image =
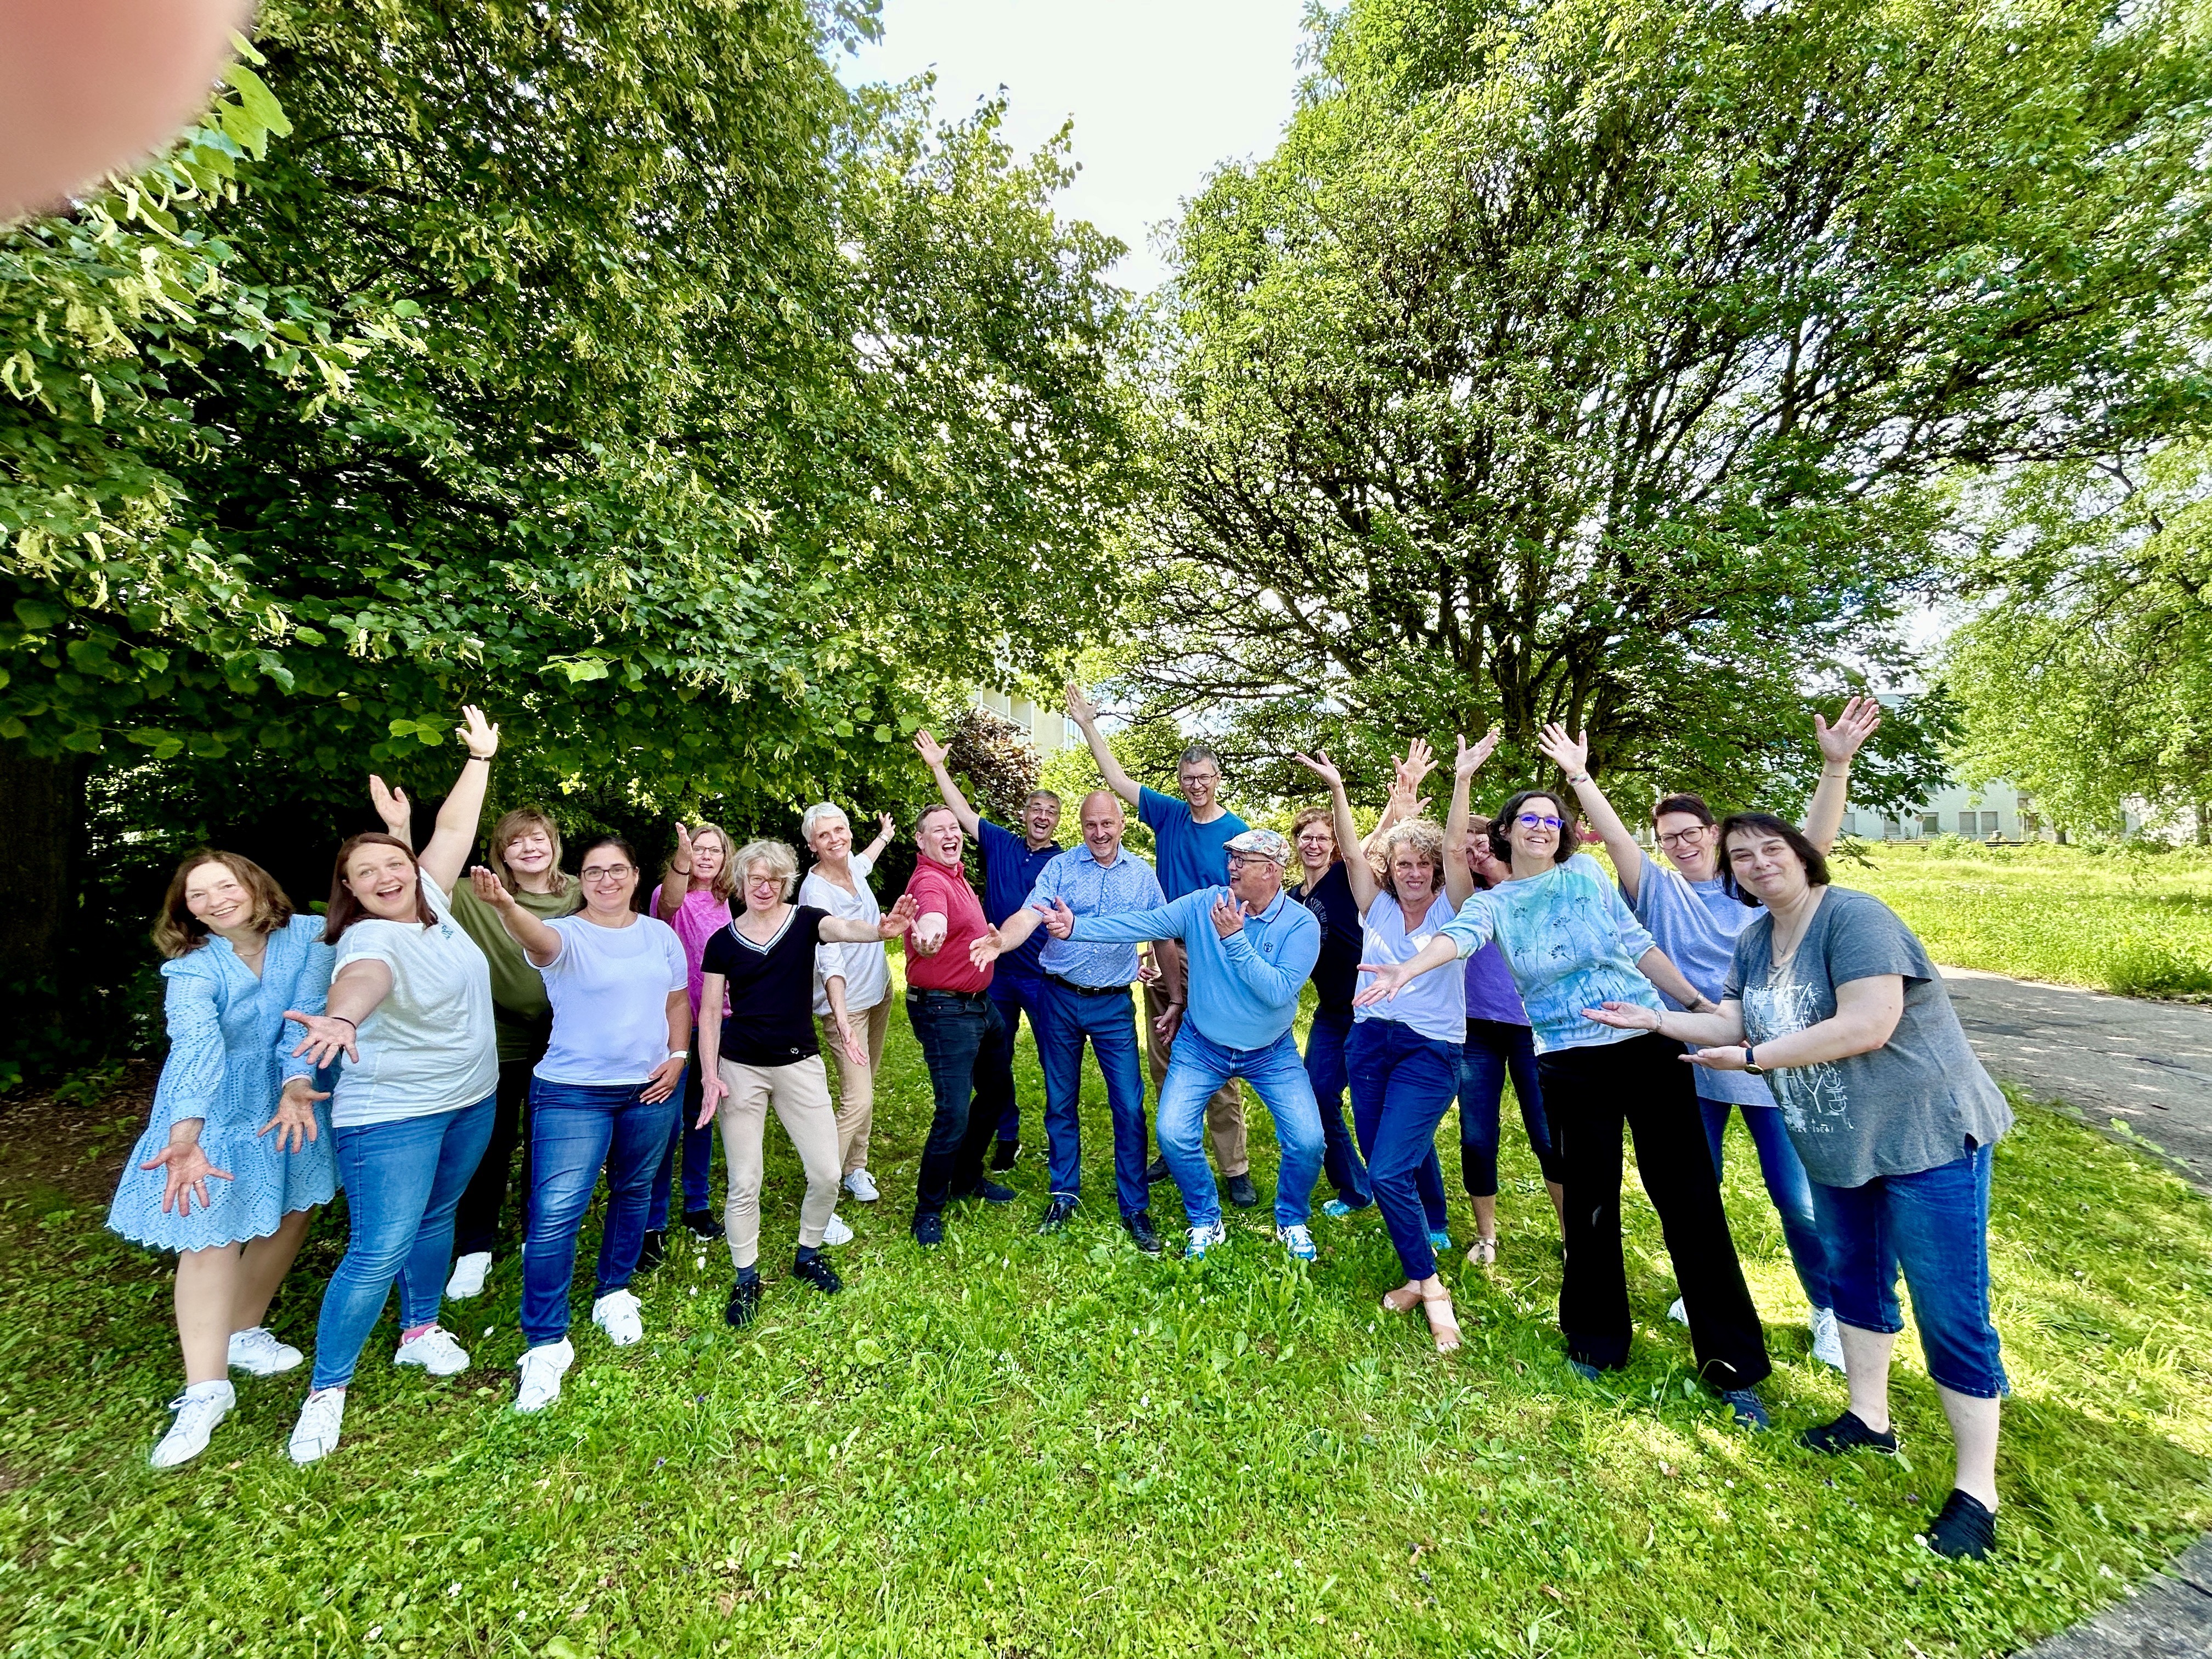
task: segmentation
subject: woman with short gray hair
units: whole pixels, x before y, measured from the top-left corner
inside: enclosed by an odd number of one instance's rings
[[[876,1073],[882,1065],[890,1009],[890,982],[884,946],[878,941],[824,947],[817,951],[812,1008],[827,1059],[837,1075],[836,1125],[842,1189],[860,1202],[874,1202],[880,1194],[866,1168]],[[866,879],[896,831],[889,814],[879,816],[879,836],[866,850],[854,851],[852,822],[842,808],[825,801],[809,807],[800,820],[802,838],[816,861],[800,885],[797,901],[848,921],[874,926],[882,912]],[[867,1064],[861,1066],[844,1051],[836,1034],[848,1027],[861,1037]],[[823,1241],[833,1247],[851,1238],[850,1228],[833,1215]]]

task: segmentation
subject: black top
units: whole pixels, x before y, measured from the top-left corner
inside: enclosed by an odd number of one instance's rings
[[[1322,925],[1322,946],[1310,977],[1316,988],[1320,1012],[1348,1018],[1358,980],[1357,967],[1363,951],[1363,932],[1358,909],[1340,860],[1311,888],[1302,883],[1290,890],[1290,896],[1311,911]]]
[[[702,956],[702,973],[725,977],[731,1010],[723,1021],[720,1057],[746,1066],[786,1066],[820,1053],[812,1011],[816,955],[820,927],[830,913],[812,906],[793,905],[783,927],[764,948],[738,934],[735,921],[709,936]]]

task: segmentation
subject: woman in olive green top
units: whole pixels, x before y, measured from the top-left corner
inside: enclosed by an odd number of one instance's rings
[[[495,910],[477,899],[469,884],[454,887],[451,908],[453,919],[477,943],[489,963],[499,1068],[494,1128],[483,1157],[458,1207],[455,1220],[455,1262],[445,1294],[457,1300],[481,1294],[492,1257],[533,1066],[543,1054],[550,1030],[550,1008],[543,978],[505,930]],[[525,909],[543,921],[574,914],[582,902],[578,882],[561,869],[562,845],[559,828],[543,808],[524,807],[507,812],[497,821],[487,842],[491,861],[507,890]],[[387,789],[379,777],[371,776],[371,795],[391,834],[410,843],[410,807],[403,791]]]

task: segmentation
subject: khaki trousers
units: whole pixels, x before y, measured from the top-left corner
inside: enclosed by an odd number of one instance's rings
[[[1240,1082],[1231,1079],[1208,1100],[1206,1115],[1207,1128],[1222,1176],[1229,1177],[1249,1173],[1247,1125]],[[1144,1032],[1149,1067],[1156,1094],[1164,1081],[1171,1045],[1160,1042],[1153,1023],[1165,1010],[1166,998],[1158,981],[1146,983]]]
[[[752,1267],[757,1258],[765,1120],[771,1105],[800,1158],[807,1182],[797,1237],[801,1247],[818,1247],[836,1206],[839,1188],[836,1119],[831,1107],[824,1064],[819,1055],[775,1066],[748,1066],[722,1059],[718,1072],[726,1091],[716,1113],[728,1166],[725,1232],[735,1267]]]
[[[867,1068],[855,1067],[846,1059],[834,1020],[823,1015],[817,1018],[823,1056],[836,1081],[838,1103],[836,1117],[842,1172],[848,1175],[866,1168],[876,1074],[879,1073],[885,1048],[891,1004],[888,996],[872,1008],[848,1016],[870,1058]]]

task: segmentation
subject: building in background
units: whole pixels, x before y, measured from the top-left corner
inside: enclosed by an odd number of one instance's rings
[[[1947,834],[1975,840],[2011,842],[2058,840],[2060,833],[2037,811],[2033,797],[2007,781],[1996,781],[1973,788],[1954,781],[1929,795],[1915,811],[1894,818],[1856,805],[1844,814],[1843,833],[1869,841],[1915,841]],[[2143,827],[2139,815],[2130,810],[2124,824],[2106,827],[2131,835]],[[2075,825],[2069,827],[2076,833],[2090,826]]]
[[[1079,728],[1060,711],[1036,707],[1027,699],[981,689],[973,694],[973,704],[1008,720],[1025,733],[1041,757],[1048,759],[1061,750],[1083,742]]]

